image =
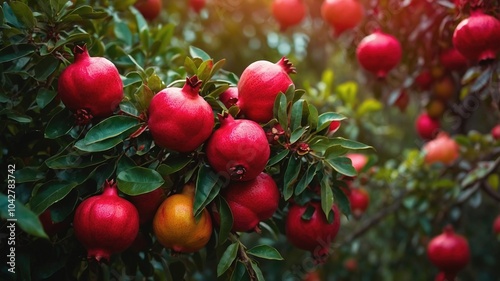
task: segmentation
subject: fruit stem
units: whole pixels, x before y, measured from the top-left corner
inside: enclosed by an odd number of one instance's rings
[[[294,74],[296,73],[296,69],[293,65],[289,60],[289,59],[284,56],[277,62],[278,65],[282,67],[285,72],[289,74]]]
[[[75,45],[73,48],[73,53],[75,61],[78,61],[83,59],[84,58],[88,58],[89,56],[89,55],[86,44],[82,45]]]
[[[182,87],[182,91],[194,97],[198,96],[200,92],[200,89],[203,83],[203,81],[198,78],[197,75],[194,75],[194,76],[186,78],[186,82],[183,88]]]

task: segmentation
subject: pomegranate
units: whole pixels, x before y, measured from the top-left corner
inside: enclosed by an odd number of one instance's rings
[[[83,245],[87,250],[88,258],[94,258],[98,261],[104,260],[109,261],[110,255],[125,250],[132,244],[136,237],[139,229],[139,217],[138,212],[132,203],[118,196],[118,191],[116,185],[113,180],[106,182],[102,194],[90,197],[83,201],[76,209],[73,222],[75,236]]]
[[[450,48],[441,53],[439,57],[440,62],[442,66],[451,71],[460,71],[466,69],[468,65],[468,61],[466,57],[465,57],[455,48]]]
[[[214,124],[215,123],[211,106],[199,94],[202,82],[196,75],[190,78],[186,78],[186,84],[181,88],[173,87],[164,89],[156,94],[151,101],[148,111],[149,111],[148,127],[156,144],[165,148],[180,152],[191,152],[201,145],[211,135]]]
[[[462,236],[454,233],[452,225],[448,225],[443,228],[443,233],[433,238],[429,243],[427,247],[427,255],[430,260],[439,270],[443,272],[447,280],[454,280],[458,272],[468,264],[470,257],[468,241]]]
[[[283,57],[275,64],[268,61],[262,60],[254,62],[247,67],[243,72],[238,83],[238,100],[237,104],[245,117],[256,122],[263,123],[270,121],[273,117],[273,109],[276,96],[281,92],[285,93],[289,86],[293,85],[293,82],[289,76],[290,73],[296,73],[295,69],[291,63],[287,58]]]
[[[345,269],[350,272],[353,272],[357,270],[358,268],[358,264],[356,259],[354,258],[349,258],[345,260],[343,264]]]
[[[445,133],[441,131],[436,138],[426,143],[423,149],[425,152],[425,156],[424,160],[426,164],[431,164],[439,162],[449,165],[453,163],[459,156],[459,145]]]
[[[352,165],[355,169],[357,173],[360,173],[368,161],[368,157],[366,155],[359,153],[349,153],[345,156],[351,159]]]
[[[340,212],[335,204],[332,208],[334,215],[333,223],[329,223],[323,211],[322,211],[320,202],[312,201],[303,206],[293,203],[290,205],[288,214],[285,223],[285,232],[288,239],[295,247],[305,250],[310,251],[316,259],[320,262],[328,255],[330,245],[336,236],[340,228]],[[308,220],[303,217],[308,208],[313,208],[312,216]]]
[[[280,192],[275,182],[271,176],[265,173],[262,173],[253,180],[242,182],[231,182],[226,188],[222,190],[221,194],[227,202],[233,215],[233,224],[232,231],[243,232],[254,230],[259,231],[258,226],[259,222],[271,218],[277,209],[280,197]]]
[[[498,215],[494,221],[493,226],[493,230],[496,235],[500,235],[500,215]]]
[[[365,189],[361,188],[351,188],[348,192],[348,197],[350,202],[351,210],[352,213],[355,218],[360,218],[363,213],[365,212],[369,205],[370,199],[368,192]]]
[[[495,59],[497,53],[500,49],[500,21],[495,17],[486,14],[480,10],[475,10],[471,12],[470,17],[463,20],[457,25],[453,34],[453,44],[458,51],[469,60],[476,61],[483,61]]]
[[[189,4],[190,8],[194,10],[196,13],[200,13],[200,11],[204,8],[206,4],[206,0],[189,0]]]
[[[331,136],[336,132],[337,132],[341,125],[341,121],[332,121],[330,124],[329,128],[328,129],[328,133],[326,133],[330,136]]]
[[[93,117],[97,117],[101,118],[110,116],[118,106],[123,98],[123,84],[118,71],[114,64],[106,58],[100,57],[90,57],[86,45],[81,46],[77,45],[73,48],[74,62],[64,69],[61,74],[58,81],[58,96],[67,108],[75,113],[78,124],[87,124]]]
[[[434,98],[429,101],[429,102],[426,106],[426,111],[428,115],[431,119],[436,119],[436,120],[442,117],[447,107],[446,103],[443,100]]]
[[[440,129],[440,124],[439,120],[433,119],[426,113],[424,112],[419,115],[416,120],[415,125],[418,135],[423,139],[428,140],[432,139],[436,136]]]
[[[285,31],[286,29],[290,27],[298,24],[305,18],[306,14],[306,6],[303,0],[274,0],[272,4],[272,13],[274,17],[278,22],[280,26],[281,31]]]
[[[209,139],[206,145],[206,154],[209,164],[218,172],[228,176],[231,180],[240,181],[245,181],[254,179],[264,170],[270,155],[270,149],[266,134],[260,125],[253,121],[244,119],[235,119],[230,115],[226,113],[223,115],[219,115],[220,127],[212,135]]]
[[[46,234],[50,237],[51,237],[69,228],[70,222],[69,220],[64,220],[60,222],[55,222],[52,220],[51,213],[50,209],[46,209],[43,213],[39,215],[39,219],[41,223]]]
[[[402,49],[400,43],[394,36],[384,33],[378,30],[362,39],[357,48],[356,53],[358,61],[363,68],[370,72],[374,73],[377,77],[381,79],[386,77],[388,72],[396,66],[400,62],[402,55]]]
[[[334,31],[334,35],[338,36],[347,30],[355,28],[363,20],[364,14],[364,10],[362,4],[357,0],[325,0],[321,7],[321,15],[324,20],[332,27]]]
[[[448,76],[445,76],[440,79],[439,80],[434,82],[433,89],[433,94],[435,98],[438,98],[445,101],[452,99],[455,93],[455,84],[452,78]]]
[[[304,281],[321,281],[321,277],[320,273],[316,270],[308,273],[304,276]]]
[[[417,87],[421,90],[428,90],[431,88],[433,80],[433,77],[430,71],[429,70],[425,70],[421,72],[420,72],[418,76],[415,79],[415,83]]]
[[[225,108],[229,108],[235,105],[237,105],[236,104],[238,100],[238,88],[236,87],[230,87],[219,96],[219,100],[227,107]]]
[[[158,17],[161,11],[162,7],[162,0],[139,0],[135,2],[134,6],[143,16],[146,20],[151,21]]]
[[[492,137],[496,140],[499,140],[500,138],[500,124],[496,125],[496,126],[492,128],[491,133]]]
[[[439,272],[436,276],[434,280],[435,281],[448,281],[450,280],[446,280],[445,274],[443,272]]]
[[[150,192],[139,195],[134,196],[130,196],[127,198],[136,208],[138,212],[139,216],[139,220],[140,226],[151,222],[155,215],[158,208],[166,197],[163,188],[158,188]]]

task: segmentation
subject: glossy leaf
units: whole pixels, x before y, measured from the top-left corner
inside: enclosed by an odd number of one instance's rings
[[[220,221],[219,237],[218,242],[219,245],[223,244],[228,238],[233,225],[233,216],[230,208],[227,202],[224,198],[220,196],[219,198],[218,205],[218,209]]]
[[[327,218],[328,218],[329,223],[332,223],[334,217],[332,213],[332,209],[334,202],[333,192],[328,182],[328,178],[326,176],[320,181],[321,191],[321,204],[322,210]]]
[[[211,167],[205,165],[201,165],[199,169],[197,176],[195,196],[194,205],[194,212],[195,216],[199,216],[203,211],[203,210],[215,197],[218,194],[224,183],[220,178],[218,174],[213,171]]]
[[[222,275],[222,274],[226,272],[236,259],[239,247],[239,243],[238,242],[234,242],[228,246],[222,255],[219,261],[217,268],[217,275],[218,277]]]
[[[283,258],[279,252],[274,248],[270,246],[266,245],[259,245],[247,250],[248,254],[265,259],[272,260],[283,260]]]
[[[32,167],[28,166],[18,170],[16,170],[14,174],[16,181],[17,184],[22,183],[29,182],[33,182],[41,180],[45,178],[45,173],[40,171],[37,167]]]
[[[7,221],[7,224],[14,224],[22,229],[22,230],[31,235],[42,238],[48,238],[47,234],[44,232],[43,227],[37,215],[20,202],[15,199],[14,204],[15,213],[9,212],[9,204],[13,201],[10,201],[8,197],[2,193],[0,193],[0,215],[3,219],[7,220],[11,219],[15,219],[17,221],[11,222]],[[15,216],[11,216],[12,213]]]
[[[38,215],[45,211],[48,207],[64,198],[67,195],[77,186],[77,183],[73,182],[49,181],[41,186],[37,191],[30,201],[30,205],[33,212]]]
[[[302,193],[309,185],[314,178],[314,177],[319,169],[322,165],[318,163],[317,164],[309,165],[306,171],[302,177],[300,179],[295,188],[295,195],[298,195]]]
[[[289,159],[285,172],[284,177],[284,181],[283,194],[285,201],[289,200],[293,195],[294,191],[294,185],[300,172],[301,168],[301,159],[293,156]]]
[[[368,149],[372,148],[371,146],[352,140],[347,139],[339,137],[338,137],[330,140],[330,144],[333,145],[339,145],[346,148],[354,150]]]
[[[278,163],[284,159],[290,152],[290,150],[287,150],[287,149],[280,152],[268,160],[268,162],[266,166],[272,166]]]
[[[39,90],[36,98],[36,102],[39,108],[42,109],[44,108],[56,97],[57,93],[56,91],[51,90],[44,88],[43,88]]]
[[[164,180],[158,172],[152,169],[147,168],[143,167],[133,167],[119,173],[117,176],[117,185],[120,191],[128,195],[134,196],[146,193],[152,191],[161,186],[164,182]]]
[[[352,165],[352,162],[350,158],[346,157],[337,157],[333,158],[329,158],[325,159],[325,162],[332,168],[339,173],[348,176],[353,177],[357,175],[357,172]]]

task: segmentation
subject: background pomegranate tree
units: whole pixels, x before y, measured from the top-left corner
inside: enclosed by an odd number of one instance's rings
[[[459,43],[488,42],[488,63],[478,63],[479,54],[473,49],[466,58],[456,50],[453,35],[459,23],[479,11],[498,19],[500,1],[361,0],[219,1],[136,1],[113,3],[77,1],[73,4],[62,1],[48,6],[29,1],[12,1],[2,5],[2,47],[0,51],[1,73],[2,163],[16,163],[18,225],[23,229],[18,254],[26,263],[18,264],[21,275],[41,279],[47,276],[65,278],[75,272],[81,278],[102,274],[119,278],[121,274],[150,276],[162,272],[173,279],[204,280],[224,271],[224,276],[261,272],[269,280],[299,280],[303,278],[337,280],[426,280],[457,275],[459,280],[492,280],[500,274],[495,261],[500,249],[494,233],[498,233],[499,171],[499,86],[498,42],[483,29],[473,32],[479,38],[462,38]],[[223,185],[204,161],[203,149],[191,155],[163,151],[154,145],[146,128],[146,113],[153,95],[168,87],[182,87],[188,77],[196,75],[204,82],[200,93],[218,114],[227,108],[235,116],[238,107],[226,106],[221,94],[227,87],[236,85],[243,70],[254,61],[262,59],[276,62],[287,55],[299,72],[292,76],[295,86],[276,99],[274,121],[263,126],[278,142],[271,145],[272,157],[266,170],[274,176],[284,198],[273,218],[260,225],[262,234],[246,233],[238,237],[228,234],[229,224],[224,220],[209,245],[199,253],[173,257],[160,252],[158,245],[146,254],[128,251],[113,256],[110,266],[81,263],[86,252],[72,234],[71,219],[77,204],[83,199],[99,193],[106,179],[116,176],[121,193],[132,202],[130,195],[148,191],[157,192],[153,199],[165,196],[154,187],[160,186],[166,191],[180,191],[180,184],[189,178],[201,179],[195,208],[199,211],[220,201],[219,191]],[[62,107],[56,91],[61,72],[73,59],[72,50],[75,43],[86,43],[92,56],[106,57],[117,66],[124,85],[125,96],[118,114],[87,126],[75,126],[73,113]],[[332,197],[345,215],[352,209],[354,219],[342,218],[342,226],[323,266],[318,267],[314,261],[315,255],[290,246],[284,223],[292,199],[300,204],[311,198],[322,198],[322,204],[311,207],[328,213]],[[396,43],[388,52],[390,66],[372,59],[358,61],[359,51],[369,58],[370,52],[358,50],[364,39],[374,32],[388,34],[399,42],[401,57]],[[461,250],[460,258],[448,258],[435,260],[433,241],[459,235],[468,240],[468,252],[462,238],[454,240]],[[272,245],[285,260],[268,247],[256,255],[243,255],[238,249],[263,244]],[[361,154],[347,154],[358,175],[352,179],[353,171],[344,156],[350,149],[367,148],[363,143],[376,147],[376,157],[370,148]],[[323,169],[337,171],[331,190],[325,183]],[[294,156],[307,152],[303,143],[325,154],[305,153],[299,162]],[[38,214],[52,240],[44,240]],[[282,11],[293,8],[300,12],[290,18]],[[290,129],[289,135],[281,135],[276,124]],[[149,204],[141,205],[144,212],[154,213]],[[141,14],[143,5],[157,8]],[[377,70],[386,71],[384,79],[377,77]],[[325,135],[345,138],[326,141]],[[34,247],[43,249],[43,256],[35,254]],[[342,7],[342,14],[335,14],[335,5]],[[310,189],[303,182],[309,179],[314,183]],[[450,223],[456,235],[448,235]],[[224,213],[224,206],[219,204],[219,212]],[[1,215],[7,217],[3,207]]]

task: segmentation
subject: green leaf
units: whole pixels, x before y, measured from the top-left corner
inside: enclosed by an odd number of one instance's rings
[[[236,264],[234,271],[232,273],[231,277],[231,281],[248,281],[250,280],[245,266],[242,262],[238,261]]]
[[[19,21],[27,28],[29,29],[33,29],[34,28],[36,24],[36,20],[30,8],[24,3],[20,1],[11,1],[10,4],[12,10],[16,16]]]
[[[45,137],[49,139],[54,139],[65,135],[70,132],[74,124],[74,120],[71,113],[67,110],[62,110],[54,115],[48,123],[45,129]]]
[[[285,201],[289,200],[293,195],[294,191],[293,185],[294,185],[300,172],[301,168],[301,162],[300,158],[294,157],[293,156],[289,159],[284,176],[284,183],[283,194]]]
[[[340,114],[332,112],[328,112],[321,114],[318,118],[318,122],[317,131],[321,131],[329,127],[332,121],[340,121],[346,119],[346,117]]]
[[[383,107],[382,103],[375,99],[371,98],[364,100],[362,104],[357,108],[357,112],[356,113],[358,117],[364,116],[366,114],[372,112],[380,111]]]
[[[218,202],[218,209],[220,220],[220,224],[219,235],[218,244],[221,245],[228,239],[231,230],[233,225],[233,216],[230,208],[226,200],[221,196],[220,195]]]
[[[293,144],[301,138],[306,132],[308,128],[306,127],[300,127],[293,131],[290,137],[290,144]]]
[[[219,192],[222,187],[223,183],[219,175],[212,170],[212,168],[206,165],[201,165],[198,172],[197,177],[195,196],[194,205],[194,211],[195,217],[199,216],[202,212],[205,207],[214,199]]]
[[[324,153],[324,157],[327,158],[332,159],[337,157],[346,155],[349,151],[350,150],[346,148],[339,145],[332,145],[334,146],[329,146]]]
[[[70,153],[65,155],[56,155],[46,160],[45,163],[49,168],[54,169],[58,169],[83,168],[90,167],[104,162],[107,160],[101,155],[93,155],[88,157],[80,155],[74,153]]]
[[[249,254],[258,257],[270,260],[283,260],[283,258],[279,252],[274,248],[270,246],[266,245],[259,245],[247,250],[248,255]]]
[[[223,273],[227,271],[231,265],[235,260],[237,256],[239,246],[239,242],[235,242],[233,243],[227,247],[220,259],[217,268],[217,277],[220,277]]]
[[[20,202],[14,199],[14,208],[15,212],[9,212],[10,209],[13,209],[8,205],[12,203],[12,197],[9,197],[2,193],[0,193],[0,215],[3,219],[7,220],[8,225],[12,223],[21,228],[22,230],[31,235],[42,238],[48,238],[47,234],[44,232],[43,227],[37,215]],[[15,219],[16,221],[9,222],[10,219]]]
[[[324,213],[327,218],[329,223],[332,223],[334,217],[332,213],[332,209],[334,202],[333,192],[328,182],[328,177],[324,176],[322,180],[320,181],[321,191],[321,206]]]
[[[152,191],[161,186],[164,182],[164,180],[158,172],[152,169],[147,168],[143,167],[133,167],[119,173],[117,176],[117,185],[120,191],[128,195],[134,196],[146,193]]]
[[[352,162],[350,158],[346,157],[336,157],[334,158],[329,158],[325,159],[325,162],[336,171],[341,174],[348,176],[353,177],[357,175],[356,169],[352,166]]]
[[[39,81],[46,81],[50,75],[52,75],[60,65],[60,60],[51,55],[49,55],[45,57],[40,61],[36,63],[38,64],[34,67],[34,78]]]
[[[36,99],[36,102],[39,108],[42,109],[47,105],[56,97],[57,93],[56,91],[47,89],[45,88],[41,88],[38,92]]]
[[[199,48],[192,46],[190,46],[189,49],[190,56],[194,58],[200,58],[204,61],[210,60],[211,58],[206,52]]]
[[[33,212],[38,215],[40,214],[53,204],[61,200],[73,190],[78,184],[74,182],[56,181],[49,181],[41,186],[37,191],[37,193],[31,198],[30,205]]]
[[[341,100],[343,100],[345,104],[352,108],[354,105],[357,99],[358,85],[354,82],[346,82],[337,86],[336,90],[337,94]]]
[[[277,111],[278,122],[285,131],[288,127],[288,120],[287,109],[288,103],[285,95],[281,93],[279,93],[276,99],[278,104],[278,113]]]
[[[251,262],[251,266],[255,273],[256,280],[259,281],[264,281],[265,279],[260,268],[256,262],[252,260]]]
[[[40,171],[39,171],[37,167],[31,167],[29,166],[15,171],[14,175],[17,183],[35,182],[37,181],[45,178],[45,173]]]
[[[289,154],[290,150],[286,149],[280,152],[276,155],[269,159],[267,165],[265,166],[272,166],[280,162],[281,161]]]
[[[175,155],[177,156],[169,157],[159,166],[158,170],[162,172],[160,173],[164,175],[169,175],[177,172],[181,170],[187,166],[187,165],[193,161],[193,159],[184,155]]]
[[[315,175],[322,165],[318,163],[317,164],[313,164],[308,167],[305,173],[301,178],[295,188],[295,195],[299,195],[304,191],[314,178]]]
[[[351,213],[350,201],[344,191],[338,186],[334,185],[333,188],[333,193],[335,200],[336,203],[342,213],[348,218],[350,217]]]
[[[308,105],[309,114],[308,117],[308,123],[311,130],[315,130],[317,128],[318,118],[318,111],[315,106],[311,105]]]
[[[8,118],[17,122],[22,123],[30,123],[32,122],[32,118],[30,116],[23,114],[20,113],[16,111],[7,109],[6,112],[4,111],[3,113],[6,113],[7,118]]]
[[[462,187],[466,187],[475,183],[476,182],[478,182],[488,175],[497,167],[498,163],[500,160],[500,158],[498,158],[494,161],[485,161],[479,162],[475,168],[468,173],[466,177],[462,180],[461,185]]]
[[[304,113],[304,106],[307,106],[307,103],[303,100],[299,100],[292,105],[290,120],[290,129],[293,131],[302,126],[302,121]]]
[[[333,145],[339,145],[348,149],[357,150],[366,149],[370,149],[374,147],[355,141],[339,137],[335,138],[333,138],[330,140],[330,144]]]

